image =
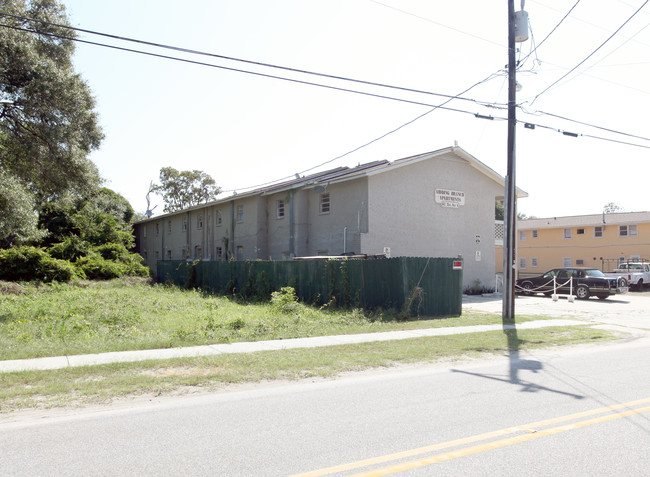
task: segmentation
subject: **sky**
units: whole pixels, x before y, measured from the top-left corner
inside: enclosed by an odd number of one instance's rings
[[[218,55],[421,91],[427,94],[344,81],[207,56],[194,55],[79,32],[80,39],[258,73],[250,74],[79,43],[74,56],[75,68],[91,87],[105,138],[100,148],[91,155],[108,187],[125,196],[137,212],[146,211],[148,185],[158,180],[161,167],[207,171],[224,191],[222,197],[289,176],[384,159],[393,160],[457,145],[504,177],[507,169],[507,1],[468,0],[461,2],[412,0],[115,0],[108,2],[61,0],[74,27]],[[650,7],[645,0],[528,0],[524,5],[530,24],[528,41],[517,44],[520,63],[516,139],[516,185],[530,196],[518,201],[518,211],[528,216],[549,217],[600,213],[610,201],[627,211],[649,211],[650,133]],[[263,74],[364,92],[373,96],[270,78]],[[150,196],[155,216],[164,212],[160,197]],[[443,107],[456,111],[432,108],[475,86]],[[537,125],[534,129],[524,128],[523,121]]]

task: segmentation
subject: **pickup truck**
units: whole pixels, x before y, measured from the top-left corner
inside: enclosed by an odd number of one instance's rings
[[[610,273],[605,273],[605,275],[610,277],[619,276],[625,278],[629,285],[642,290],[644,285],[650,283],[650,263],[634,262],[620,263],[617,269]]]

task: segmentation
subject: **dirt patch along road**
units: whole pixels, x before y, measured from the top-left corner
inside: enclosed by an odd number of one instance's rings
[[[548,316],[579,319],[587,322],[608,324],[650,331],[650,293],[629,292],[625,294],[615,295],[605,300],[593,298],[586,300],[577,300],[569,301],[568,296],[560,295],[557,301],[542,295],[535,295],[529,296],[517,295],[515,301],[515,316]],[[498,314],[502,314],[502,295],[495,294],[488,296],[463,296],[463,311],[472,310]]]

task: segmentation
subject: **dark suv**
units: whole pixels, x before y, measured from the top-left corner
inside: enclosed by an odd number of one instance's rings
[[[557,268],[535,277],[521,278],[516,281],[516,291],[528,295],[542,293],[548,296],[555,294],[571,294],[580,299],[587,299],[594,294],[600,299],[605,299],[615,293],[626,293],[628,289],[626,280],[621,277],[607,277],[599,269],[583,268]]]

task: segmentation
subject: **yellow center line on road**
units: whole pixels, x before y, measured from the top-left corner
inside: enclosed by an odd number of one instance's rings
[[[316,477],[360,468],[406,458],[425,453],[462,445],[524,431],[534,431],[524,435],[472,447],[409,462],[356,475],[363,476],[378,476],[401,471],[407,468],[386,472],[386,470],[401,467],[408,464],[422,463],[409,468],[413,468],[459,457],[516,443],[581,427],[648,411],[650,407],[634,409],[568,425],[537,432],[537,428],[603,413],[610,412],[650,402],[650,397],[634,401],[581,412],[503,429],[433,445],[377,457],[294,475],[293,477]],[[425,462],[433,459],[441,459],[426,463]],[[383,471],[386,473],[372,473]]]
[[[650,412],[650,406],[642,408],[615,413],[591,419],[544,430],[533,433],[525,434],[456,451],[440,454],[425,458],[356,474],[350,477],[378,477],[396,473],[454,459],[457,458],[503,447],[580,428],[595,424],[625,417],[630,415]]]

